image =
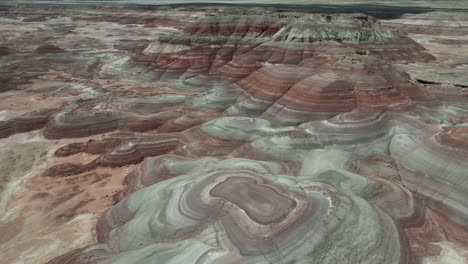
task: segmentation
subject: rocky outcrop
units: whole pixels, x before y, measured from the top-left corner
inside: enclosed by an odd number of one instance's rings
[[[18,133],[28,132],[34,130],[42,128],[59,109],[42,109],[27,113],[19,117],[15,118],[5,121],[0,121],[0,138],[8,137],[9,136]]]
[[[468,78],[465,73],[467,69],[459,68],[454,68],[434,65],[426,64],[411,64],[405,67],[405,69],[408,73],[412,79],[423,84],[428,84],[449,85],[464,88],[468,88]]]
[[[40,46],[34,50],[34,53],[39,54],[59,53],[61,53],[66,52],[62,48],[55,46],[51,44],[48,44]]]
[[[17,52],[15,50],[7,47],[0,47],[0,56],[4,56],[14,54]]]

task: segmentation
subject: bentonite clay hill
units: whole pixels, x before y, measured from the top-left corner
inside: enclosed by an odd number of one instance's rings
[[[209,263],[297,263],[444,263],[468,263],[468,47],[468,15],[461,13],[435,13],[403,16],[398,19],[380,21],[364,14],[320,14],[253,9],[219,8],[156,8],[49,6],[43,9],[26,5],[4,5],[0,14],[0,255],[3,263],[168,263],[172,264]]]

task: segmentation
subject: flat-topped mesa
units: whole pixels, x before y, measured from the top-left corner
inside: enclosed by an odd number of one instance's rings
[[[391,31],[380,26],[376,19],[363,14],[343,15],[312,15],[305,15],[290,23],[272,37],[275,42],[285,41],[290,42],[309,43],[325,41],[350,42],[354,43],[361,42],[380,43],[397,38]]]
[[[269,37],[275,34],[281,28],[283,23],[281,21],[277,16],[271,15],[246,15],[238,16],[240,15],[207,16],[200,19],[193,25],[184,29],[185,32],[193,36],[211,36],[218,35],[222,36],[245,37]]]
[[[350,45],[358,43],[378,44],[398,39],[391,31],[382,27],[374,18],[362,14],[344,15],[334,15],[287,13],[258,14],[205,16],[183,30],[163,35],[156,41],[152,43],[141,53],[133,57],[132,61],[137,63],[150,64],[158,79],[180,78],[184,79],[206,73],[221,73],[225,77],[238,76],[235,72],[256,71],[255,64],[267,61],[274,63],[287,63],[298,64],[303,59],[311,56],[311,44],[318,44],[324,41],[333,41]],[[229,64],[228,71],[224,71],[220,68]],[[254,56],[246,62],[242,60]],[[246,77],[245,73],[238,77]],[[247,53],[251,56],[241,56]],[[254,64],[249,67],[244,66]]]
[[[259,15],[255,14],[247,15],[229,15],[207,16],[200,19],[193,25],[186,28],[184,32],[194,36],[196,40],[200,41],[207,36],[224,36],[234,38],[262,38],[271,39],[275,41],[287,41],[305,43],[330,40],[340,42],[384,42],[397,37],[389,30],[381,26],[376,19],[364,14],[310,14],[288,13],[271,13]]]
[[[272,19],[267,16],[241,16],[240,18],[236,16],[225,16],[209,17],[210,16],[200,19],[192,25],[188,26],[181,32],[175,32],[162,36],[156,41],[152,43],[140,54],[131,59],[138,63],[143,63],[151,61],[151,68],[156,72],[157,78],[177,78],[183,74],[191,76],[202,73],[208,73],[212,68],[216,68],[232,60],[232,56],[239,48],[239,42],[243,41],[245,45],[251,45],[251,39],[258,37],[270,36],[278,31],[280,27]]]
[[[210,191],[210,195],[214,197],[219,197],[229,201],[245,211],[247,215],[258,223],[265,225],[284,219],[296,206],[296,202],[288,197],[276,192],[274,189],[260,184],[249,178],[239,177],[231,177],[222,182],[217,185]]]

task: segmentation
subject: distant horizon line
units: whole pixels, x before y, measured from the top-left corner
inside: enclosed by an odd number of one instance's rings
[[[44,4],[57,5],[93,5],[102,4],[147,9],[149,10],[167,7],[175,8],[182,7],[211,7],[248,8],[255,8],[255,7],[272,9],[274,11],[298,11],[316,13],[363,13],[381,19],[395,19],[399,18],[404,14],[415,14],[441,11],[444,12],[468,12],[468,6],[464,7],[456,7],[452,6],[446,7],[405,5],[405,2],[393,2],[389,3],[376,1],[370,2],[337,1],[332,3],[314,2],[316,3],[303,3],[303,1],[296,1],[296,4],[289,2],[276,1],[272,3],[265,1],[257,3],[248,2],[244,0],[218,1],[214,0],[196,1],[163,1],[152,1],[144,0],[140,1],[118,0],[34,0],[27,1],[19,0],[0,0],[0,5],[5,4],[13,4],[40,5]],[[404,4],[402,5],[394,5],[396,4]]]

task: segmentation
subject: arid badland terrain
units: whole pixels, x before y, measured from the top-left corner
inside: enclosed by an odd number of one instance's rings
[[[405,7],[371,6],[313,6],[197,5],[157,6],[114,4],[0,3],[0,263],[155,263],[162,264],[221,263],[274,264],[343,263],[406,263],[449,264],[468,263],[468,12],[445,6],[439,9],[419,3]]]

